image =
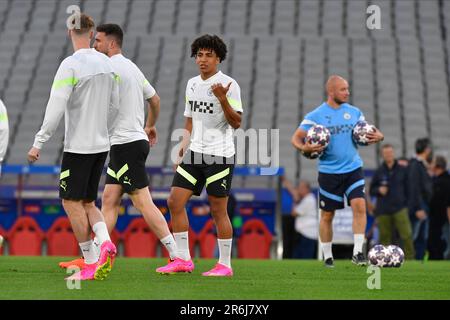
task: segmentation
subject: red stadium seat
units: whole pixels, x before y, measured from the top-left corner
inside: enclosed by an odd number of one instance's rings
[[[270,259],[270,248],[272,240],[272,236],[270,232],[267,228],[263,221],[256,219],[252,219],[245,222],[242,228],[242,233],[238,241],[238,258],[261,259]]]
[[[75,256],[79,255],[79,247],[78,242],[73,232],[72,227],[70,221],[67,217],[58,217],[53,224],[46,234],[47,242],[48,246],[48,250],[47,254],[50,256]]]
[[[0,226],[0,235],[4,238],[4,242],[3,243],[0,247],[0,255],[4,254],[3,253],[3,248],[5,244],[6,239],[6,235],[7,235],[6,231]]]
[[[211,219],[206,222],[206,223],[200,232],[198,238],[200,249],[200,258],[214,258],[215,249],[217,245],[217,239],[215,226],[214,221]]]
[[[188,231],[189,245],[190,253],[192,257],[194,257],[195,251],[195,247],[197,240],[197,235],[190,227]],[[169,254],[165,247],[159,241],[161,248],[163,258],[164,257],[169,257]],[[169,229],[172,233],[172,229],[170,221],[169,224]]]
[[[9,251],[10,255],[15,255],[36,256],[41,255],[41,248],[42,242],[45,237],[44,232],[40,228],[34,219],[30,217],[19,217],[8,233]]]
[[[122,237],[120,233],[120,232],[115,229],[113,229],[110,235],[111,241],[114,243],[117,248],[120,242]]]
[[[128,225],[127,229],[123,232],[124,248],[124,255],[127,257],[156,257],[156,251],[159,240],[151,231],[144,218],[140,217],[135,219]]]

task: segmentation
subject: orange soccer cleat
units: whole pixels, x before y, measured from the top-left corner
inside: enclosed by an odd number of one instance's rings
[[[60,262],[59,265],[60,268],[79,267],[77,268],[82,269],[86,266],[84,259],[85,258],[78,258],[76,259],[71,261],[65,262]]]

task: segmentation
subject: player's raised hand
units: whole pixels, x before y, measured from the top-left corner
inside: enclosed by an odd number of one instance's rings
[[[378,128],[375,128],[375,132],[368,132],[366,136],[368,139],[368,144],[373,144],[382,141],[384,138],[384,136]]]
[[[33,147],[29,150],[28,155],[28,161],[31,163],[33,163],[39,159],[40,155],[40,149]]]
[[[158,136],[156,127],[152,126],[154,127],[145,127],[144,129],[149,139],[149,143],[151,147],[152,147],[157,144],[158,140]]]
[[[232,83],[231,81],[226,87],[223,87],[221,83],[215,84],[212,85],[211,88],[214,95],[219,99],[226,97],[226,95],[228,92]]]

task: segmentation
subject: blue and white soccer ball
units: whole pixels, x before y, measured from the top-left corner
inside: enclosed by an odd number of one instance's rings
[[[376,126],[372,125],[365,121],[358,121],[354,127],[353,130],[352,135],[354,142],[358,145],[363,146],[367,146],[368,144],[368,139],[367,135],[369,132],[372,133],[376,132]]]
[[[391,259],[390,251],[385,246],[381,245],[376,245],[371,249],[369,250],[368,257],[370,264],[379,267],[390,267]]]
[[[330,142],[331,137],[331,133],[330,132],[325,126],[321,125],[315,125],[308,130],[307,135],[305,140],[312,145],[318,145],[323,146],[326,148]],[[303,153],[303,155],[307,158],[311,159],[315,159],[319,157],[324,153],[322,152],[314,152],[312,153]]]
[[[387,246],[387,249],[391,258],[390,262],[390,266],[393,267],[397,268],[401,267],[405,259],[404,253],[402,249],[399,247],[395,245],[391,245]]]

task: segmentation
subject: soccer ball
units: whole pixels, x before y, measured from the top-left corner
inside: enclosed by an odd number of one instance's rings
[[[387,248],[382,245],[375,245],[370,251],[369,250],[368,257],[370,264],[371,264],[378,267],[389,267],[391,262],[391,257],[390,252]]]
[[[392,267],[397,267],[395,268],[401,267],[405,259],[404,258],[404,254],[403,250],[399,247],[395,245],[389,245],[387,248],[388,251],[391,258],[390,265]]]
[[[311,144],[312,145],[320,145],[325,147],[325,149],[328,145],[330,141],[331,135],[330,131],[324,126],[320,125],[315,125],[308,130],[306,138],[306,142]],[[304,156],[310,159],[315,159],[319,157],[324,153],[322,152],[315,152],[311,153],[303,153]]]
[[[358,145],[363,146],[367,146],[368,142],[367,133],[372,133],[376,132],[376,128],[375,126],[370,124],[365,121],[358,121],[355,126],[354,126],[352,135],[354,142]]]

